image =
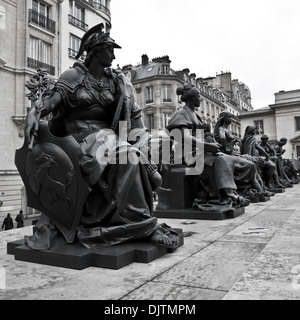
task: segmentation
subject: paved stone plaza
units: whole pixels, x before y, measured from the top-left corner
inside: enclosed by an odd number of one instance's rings
[[[159,219],[176,228],[182,228],[185,236],[185,244],[173,253],[147,264],[135,263],[118,270],[103,269],[91,267],[81,271],[23,262],[14,260],[13,256],[6,254],[6,244],[21,238],[32,233],[32,226],[0,233],[0,300],[30,300],[34,299],[49,300],[77,299],[98,300],[247,300],[285,299],[294,300],[300,299],[300,185],[296,185],[292,188],[286,189],[285,193],[277,194],[268,202],[251,204],[247,207],[244,214],[234,219],[218,221],[199,220]]]

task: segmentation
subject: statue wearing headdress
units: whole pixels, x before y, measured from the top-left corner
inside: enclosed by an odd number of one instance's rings
[[[155,165],[147,160],[148,145],[150,137],[141,117],[141,108],[135,103],[131,84],[121,71],[111,69],[115,48],[121,48],[108,34],[103,31],[103,23],[91,28],[83,37],[77,59],[86,51],[86,58],[84,63],[76,62],[72,68],[64,72],[58,80],[54,88],[43,100],[41,104],[36,104],[28,113],[25,132],[28,143],[38,134],[39,118],[52,113],[52,118],[49,125],[52,134],[62,137],[73,137],[77,143],[76,149],[80,170],[85,182],[90,190],[84,202],[74,233],[81,244],[89,248],[96,248],[131,241],[143,239],[158,245],[174,249],[178,247],[179,235],[167,225],[159,223],[152,213],[153,207],[153,198],[152,191],[160,187],[161,179]],[[29,246],[33,248],[40,247],[47,248],[52,238],[51,228],[46,229],[44,246],[40,243],[42,236],[34,236],[26,239]],[[58,229],[61,220],[67,218],[61,211],[60,216],[56,217]],[[131,130],[137,130],[138,136],[128,135]],[[138,161],[129,161],[130,157]],[[121,159],[126,160],[123,165]]]

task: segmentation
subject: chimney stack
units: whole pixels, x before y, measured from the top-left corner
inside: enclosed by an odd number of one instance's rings
[[[142,66],[146,66],[149,62],[149,59],[147,55],[145,54],[143,54],[142,57]]]

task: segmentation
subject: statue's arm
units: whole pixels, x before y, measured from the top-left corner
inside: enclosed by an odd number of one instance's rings
[[[53,91],[49,96],[44,99],[40,105],[35,104],[29,111],[25,122],[25,137],[28,143],[32,142],[32,137],[37,135],[38,130],[39,120],[40,118],[44,117],[53,111],[59,106],[62,101],[62,98],[59,92],[55,91]]]
[[[221,145],[218,143],[212,143],[204,142],[201,140],[195,137],[191,134],[189,129],[186,127],[182,127],[180,128],[184,139],[184,143],[186,143],[190,145],[191,146],[204,146],[204,149],[205,151],[215,153],[220,152]]]
[[[257,142],[256,144],[256,149],[258,150],[259,154],[264,156],[268,159],[269,159],[269,155],[265,150],[265,149],[261,147]]]
[[[219,140],[218,142],[222,145],[222,149],[225,153],[230,154],[232,151],[232,147],[236,140],[231,134],[229,131],[230,130],[224,130],[223,128],[219,128],[219,133],[218,131],[219,136]]]
[[[281,156],[285,153],[285,149],[281,148],[279,145],[275,145],[273,149],[275,153],[275,155],[280,157]]]

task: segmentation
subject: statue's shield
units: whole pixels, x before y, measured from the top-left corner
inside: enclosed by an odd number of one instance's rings
[[[62,233],[69,244],[73,242],[80,219],[84,203],[90,190],[82,176],[79,165],[79,145],[75,139],[71,136],[61,137],[56,137],[49,132],[48,123],[41,120],[37,137],[32,151],[28,151],[28,144],[25,142],[21,149],[16,151],[15,159],[15,163],[19,171],[25,186],[27,194],[27,205],[36,209],[47,215],[54,224]]]

